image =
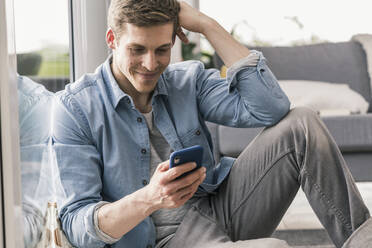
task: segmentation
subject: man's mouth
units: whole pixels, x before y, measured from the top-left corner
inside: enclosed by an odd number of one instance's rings
[[[157,76],[158,74],[158,72],[150,72],[152,73],[146,72],[137,72],[137,74],[138,74],[142,77],[147,79],[151,79]]]

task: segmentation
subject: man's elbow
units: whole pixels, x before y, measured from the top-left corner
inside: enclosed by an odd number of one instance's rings
[[[291,105],[289,100],[285,95],[285,98],[277,104],[274,106],[273,111],[272,123],[269,125],[271,126],[276,124],[285,117],[288,113],[290,109],[290,105]]]

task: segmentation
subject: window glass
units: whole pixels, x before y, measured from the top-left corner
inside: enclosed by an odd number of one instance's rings
[[[15,42],[17,56],[18,88],[19,118],[20,150],[23,224],[25,247],[61,247],[64,241],[63,236],[58,229],[56,202],[59,195],[63,194],[63,189],[59,182],[58,170],[51,147],[50,130],[52,119],[51,113],[54,99],[54,92],[64,89],[65,85],[69,82],[70,68],[69,62],[68,1],[54,0],[14,0]]]
[[[16,45],[17,55],[17,69],[19,74],[30,77],[32,80],[44,85],[49,91],[57,91],[63,89],[65,84],[69,82],[70,69],[69,64],[69,36],[68,29],[69,25],[68,18],[68,1],[50,0],[34,0],[30,1],[24,0],[14,0],[15,24]]]

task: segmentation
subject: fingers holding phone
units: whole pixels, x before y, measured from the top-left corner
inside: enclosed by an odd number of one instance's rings
[[[187,200],[191,198],[197,190],[198,186],[203,182],[206,176],[206,168],[201,167],[202,155],[202,147],[191,147],[172,153],[170,160],[160,163],[150,181],[149,185],[146,186],[148,192],[149,200],[154,206],[154,211],[161,208],[176,208],[184,204]]]
[[[169,169],[169,174],[171,175],[171,179],[173,179],[172,188],[176,189],[180,197],[189,199],[196,191],[198,187],[204,180],[206,176],[206,169],[201,166],[203,155],[203,147],[198,145],[186,148],[173,152],[170,157]]]
[[[166,197],[166,200],[170,200],[171,205],[166,206],[169,208],[175,208],[180,206],[184,204],[187,200],[191,198],[197,190],[199,185],[203,182],[206,176],[206,168],[202,167],[196,168],[196,164],[193,162],[188,162],[184,164],[180,164],[176,167],[170,168],[165,174],[164,180],[162,186],[163,188],[162,195]]]
[[[171,195],[175,198],[174,199],[178,201],[179,205],[177,207],[181,206],[193,196],[197,190],[199,186],[204,180],[206,176],[206,171],[205,167],[202,167],[200,168],[184,177],[178,178],[172,181],[170,184],[172,189],[178,189]]]
[[[206,169],[205,167],[201,167],[194,171],[193,171],[189,174],[187,176],[176,179],[176,180],[171,183],[177,184],[179,184],[174,186],[180,189],[176,192],[180,195],[181,198],[187,198],[187,200],[186,201],[192,197],[198,189],[199,185],[203,182],[206,177]]]
[[[176,167],[177,168],[172,168],[168,171],[169,173],[169,179],[171,180],[170,184],[173,189],[174,189],[174,192],[183,190],[183,189],[191,187],[196,185],[196,187],[195,192],[197,188],[202,182],[203,182],[206,176],[206,169],[207,168],[203,167],[196,168],[194,163],[189,162],[189,163],[182,164]],[[194,165],[191,168],[190,165]]]

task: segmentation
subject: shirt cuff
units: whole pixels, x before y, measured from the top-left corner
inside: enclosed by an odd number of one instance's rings
[[[249,55],[241,59],[236,62],[229,68],[228,68],[227,72],[228,76],[229,74],[231,75],[235,73],[235,72],[239,70],[243,67],[256,67],[258,64],[260,57],[260,53],[254,50],[251,50]]]
[[[109,202],[104,201],[100,201],[95,207],[93,215],[94,215],[94,225],[97,236],[104,242],[108,244],[112,244],[120,240],[120,238],[114,238],[105,233],[101,230],[100,231],[98,220],[98,212],[99,208],[109,203]]]
[[[226,78],[229,85],[229,92],[231,92],[233,86],[237,83],[236,80],[236,75],[244,68],[249,68],[253,72],[257,67],[260,62],[261,59],[262,61],[263,56],[261,52],[254,50],[250,50],[250,54],[234,63],[232,66],[227,69]]]

